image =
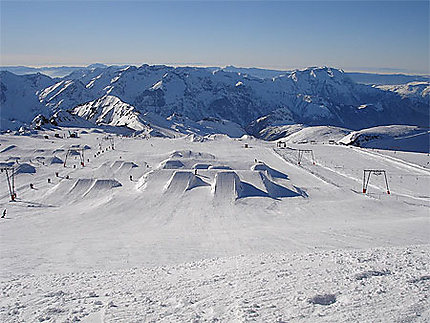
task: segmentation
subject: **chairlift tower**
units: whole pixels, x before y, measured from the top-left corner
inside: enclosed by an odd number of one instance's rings
[[[309,149],[297,149],[298,152],[297,159],[298,157],[297,161],[298,165],[300,165],[304,155],[307,154],[311,156],[311,159],[314,166],[316,164],[313,150]]]
[[[84,148],[69,148],[66,153],[66,154],[63,166],[66,167],[66,165],[68,157],[72,155],[74,151],[79,153],[80,161],[81,166],[84,167],[85,165],[84,152]]]
[[[11,167],[1,167],[0,169],[2,173],[4,172],[6,176],[8,185],[8,189],[10,194],[11,201],[15,201],[16,197],[15,184],[15,170],[13,166]]]
[[[385,170],[375,169],[365,169],[363,172],[363,185],[362,190],[363,188],[363,193],[366,193],[368,188],[369,181],[372,174],[379,176],[383,175],[385,180],[387,194],[390,194],[390,192],[387,178]]]

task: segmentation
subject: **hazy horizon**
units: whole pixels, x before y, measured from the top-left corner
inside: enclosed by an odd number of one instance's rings
[[[267,68],[256,66],[239,66],[230,64],[223,66],[177,63],[164,62],[158,63],[139,63],[135,64],[123,63],[104,63],[97,62],[93,63],[89,63],[81,65],[67,65],[63,64],[55,65],[0,65],[1,68],[7,68],[20,67],[40,69],[47,68],[84,68],[92,65],[99,64],[109,66],[134,66],[139,67],[146,64],[149,65],[162,65],[176,67],[185,67],[208,68],[225,68],[232,65],[234,68],[245,69],[257,69],[289,72],[295,70],[300,70],[313,67],[328,67],[341,69],[336,66],[320,66],[314,65],[299,67],[294,67],[283,69]],[[409,73],[406,71],[399,69],[399,70],[387,68],[374,68],[368,69],[362,68],[342,69],[343,71],[349,73],[365,73],[369,74],[392,75],[407,75],[430,76],[430,73]]]
[[[92,61],[110,65],[130,65],[155,64],[201,66],[234,66],[281,70],[301,69],[310,66],[330,66],[353,72],[417,74],[429,75],[429,3],[425,1],[311,1],[243,2],[164,1],[160,2],[140,1],[1,1],[1,14],[0,65],[8,66],[88,66]]]

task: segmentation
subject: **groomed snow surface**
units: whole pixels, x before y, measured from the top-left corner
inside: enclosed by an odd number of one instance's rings
[[[99,131],[71,129],[79,133],[79,138],[62,138],[70,129],[56,130],[60,138],[48,131],[31,136],[0,135],[0,166],[18,166],[15,178],[17,200],[10,203],[5,173],[1,173],[0,207],[7,210],[6,218],[0,220],[0,321],[5,322],[134,322],[149,321],[182,322],[196,321],[325,322],[428,322],[430,318],[430,258],[429,223],[430,175],[428,153],[398,152],[333,145],[320,142],[313,144],[288,144],[288,148],[276,148],[276,144],[248,138],[232,139],[225,136],[211,136],[198,143],[186,137],[173,139],[153,138],[145,139],[114,136],[114,143]],[[387,194],[383,177],[374,175],[370,180],[367,194],[362,193],[363,169],[385,169],[392,194]],[[297,165],[298,149],[313,149],[316,162],[315,166],[307,153]],[[78,154],[84,152],[84,168]],[[73,150],[65,160],[67,149]]]

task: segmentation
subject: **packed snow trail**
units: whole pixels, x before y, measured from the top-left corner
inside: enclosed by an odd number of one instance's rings
[[[305,162],[300,166],[318,177],[338,187],[344,187],[349,188],[357,193],[361,192],[361,187],[363,179],[363,169],[382,169],[387,170],[388,179],[391,192],[409,199],[418,199],[430,202],[430,173],[426,170],[420,169],[379,156],[374,155],[365,151],[343,147],[327,147],[313,145],[312,147],[320,158],[316,166],[311,165]],[[386,192],[386,187],[384,181],[374,176],[370,183],[370,187],[380,192]],[[294,159],[294,155],[295,151],[280,149],[275,149],[280,155],[290,163],[295,164]],[[333,154],[333,150],[338,150],[340,154]]]
[[[404,167],[407,169],[413,168],[414,171],[419,172],[420,172],[425,175],[430,175],[430,170],[422,166],[391,156],[385,154],[381,154],[373,150],[361,148],[351,147],[354,149],[361,152],[361,153],[368,154],[373,156],[377,156],[383,159],[388,160],[399,165]],[[424,155],[426,154],[421,154]]]

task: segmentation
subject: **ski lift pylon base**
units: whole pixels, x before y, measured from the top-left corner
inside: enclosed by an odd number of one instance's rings
[[[386,186],[386,190],[387,194],[390,194],[390,192],[387,178],[385,170],[377,169],[366,169],[364,170],[363,171],[363,182],[362,191],[364,194],[367,193],[368,186],[371,175],[372,174],[379,176],[380,175],[384,175],[385,182]]]

